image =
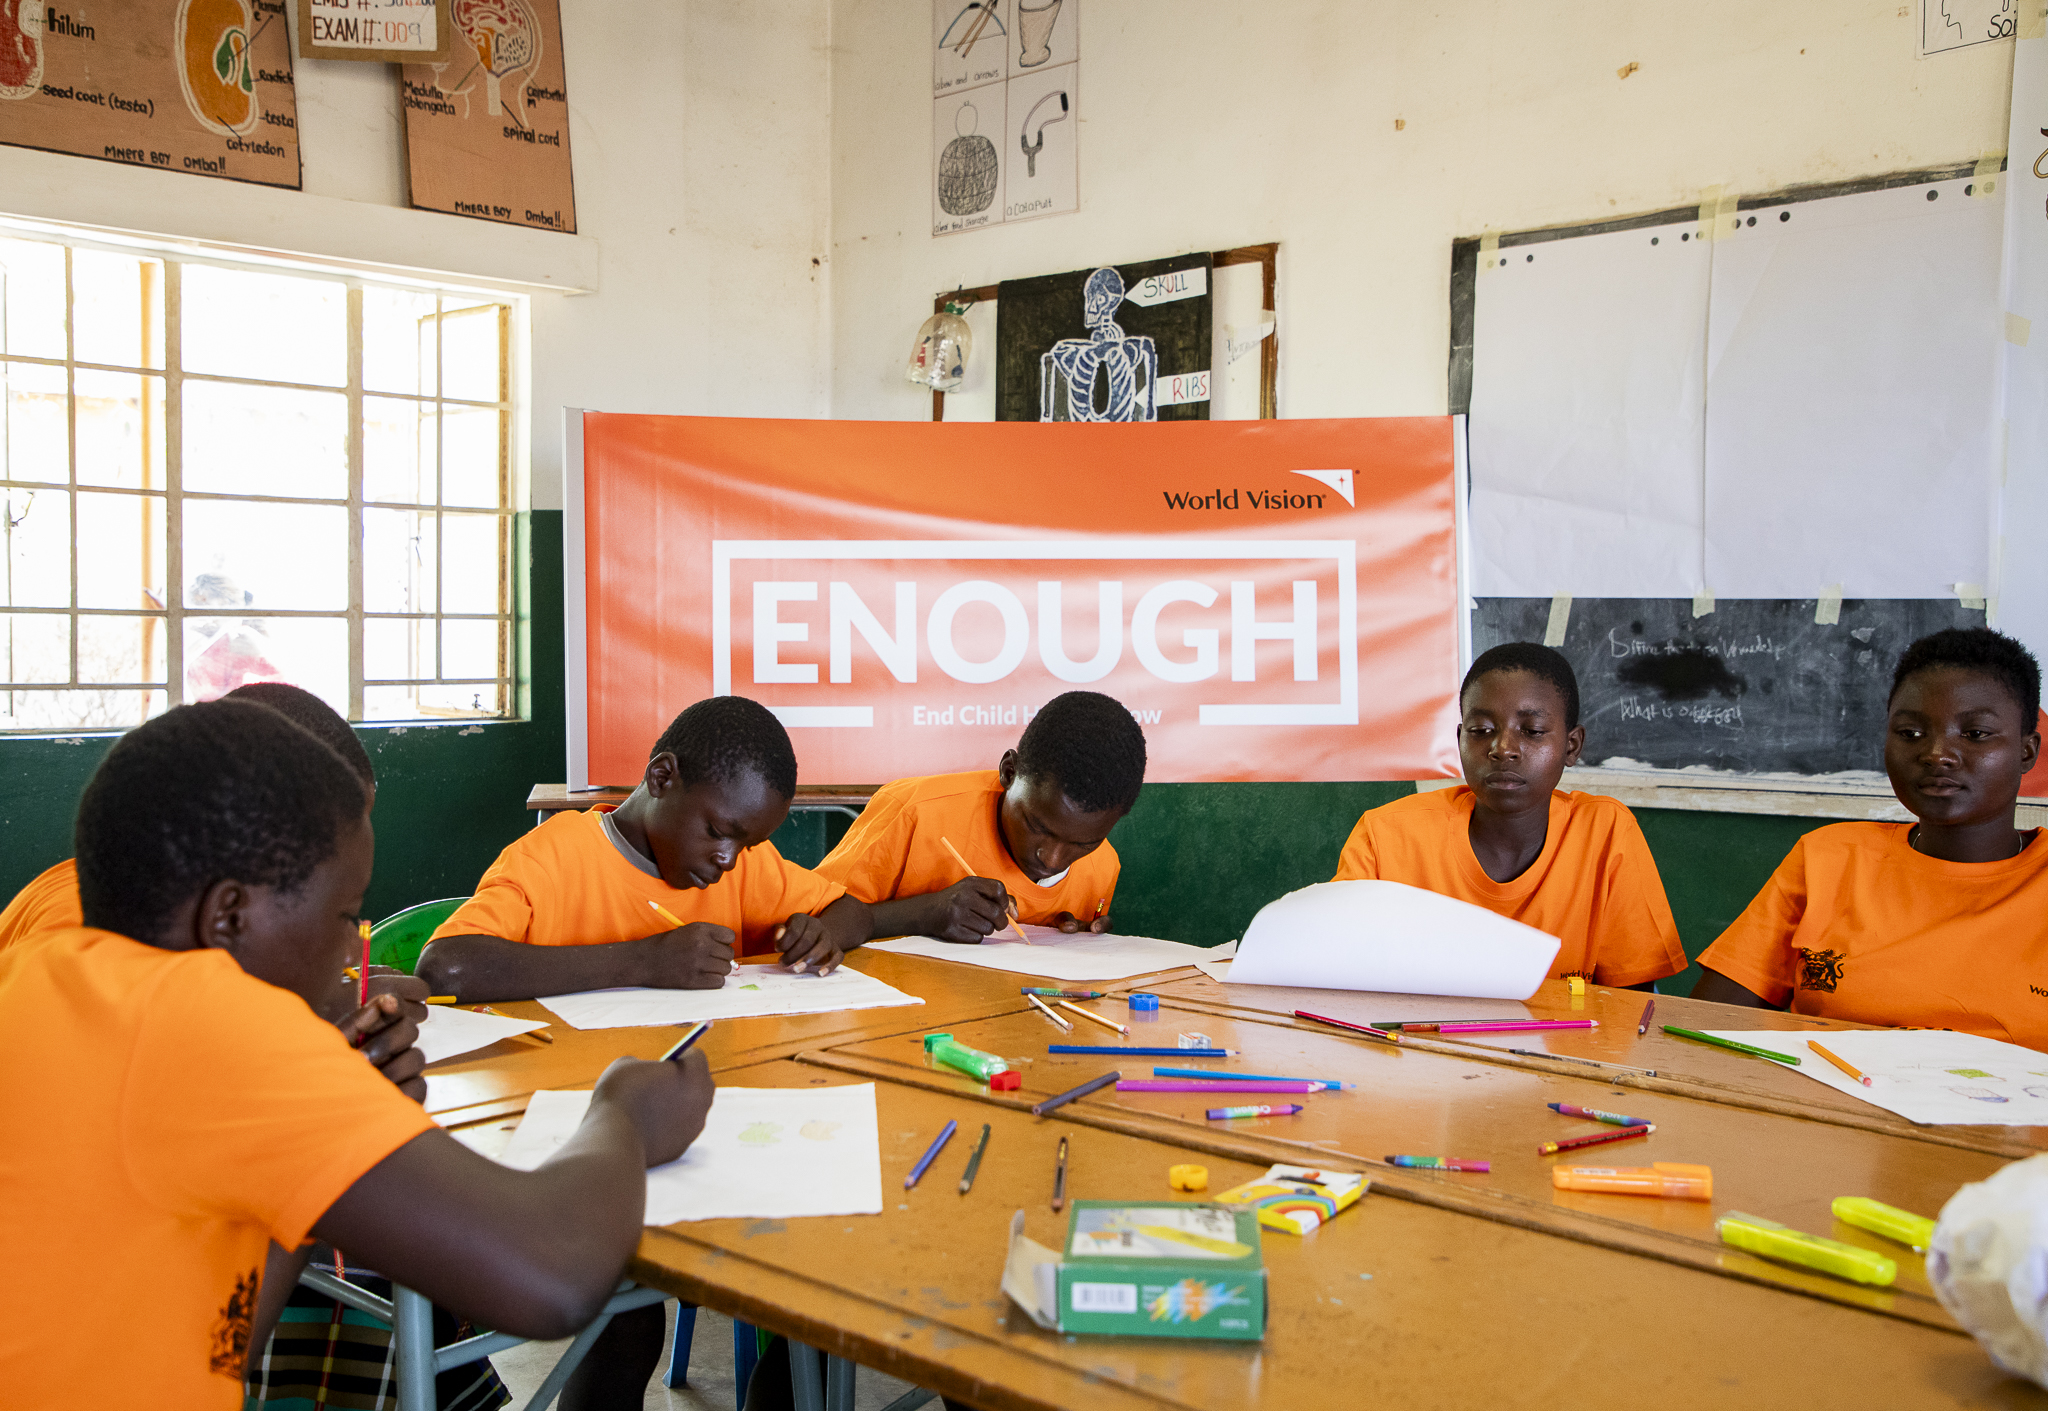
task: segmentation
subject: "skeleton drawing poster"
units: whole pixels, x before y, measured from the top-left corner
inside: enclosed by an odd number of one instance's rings
[[[1209,255],[1200,254],[1002,282],[997,301],[996,420],[1131,422],[1209,418],[1213,309]]]
[[[1078,33],[1080,0],[933,0],[932,42],[933,90],[932,198],[934,235],[951,234],[1006,222],[1071,212],[1078,208]]]
[[[402,85],[412,206],[537,228],[576,231],[559,0],[451,0],[454,39],[446,62],[404,65]]]

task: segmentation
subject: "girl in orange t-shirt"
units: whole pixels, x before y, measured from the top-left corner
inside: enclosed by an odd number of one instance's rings
[[[1885,763],[1895,793],[1917,823],[1847,822],[1806,833],[1750,906],[1699,959],[1705,973],[1692,994],[1697,998],[1874,1024],[1955,1029],[2048,1050],[2048,837],[2013,825],[2020,782],[2039,754],[2040,667],[2023,645],[1986,627],[1938,631],[1911,644],[1899,659],[1891,690]]]

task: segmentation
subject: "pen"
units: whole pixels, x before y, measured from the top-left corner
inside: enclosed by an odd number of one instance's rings
[[[1490,1173],[1490,1161],[1478,1160],[1463,1160],[1443,1157],[1400,1155],[1391,1155],[1384,1158],[1387,1164],[1402,1168],[1433,1169],[1486,1173]]]
[[[1548,1155],[1579,1148],[1651,1135],[1655,1129],[1653,1124],[1644,1124],[1607,1132],[1602,1132],[1541,1143],[1538,1150],[1539,1155]]]
[[[961,1195],[969,1194],[990,1139],[991,1131],[990,1124],[984,1123],[982,1127],[980,1137],[970,1157],[959,1185],[959,1191]]]
[[[1384,1030],[1368,1025],[1360,1025],[1295,1009],[1292,1016],[1299,1018],[1330,1025],[1386,1042],[1397,1044],[1403,1042],[1401,1035],[1395,1031]]]
[[[1213,1048],[1185,1048],[1141,1047],[1053,1044],[1048,1046],[1048,1053],[1055,1055],[1076,1055],[1160,1057],[1171,1057],[1187,1059],[1231,1057],[1238,1055],[1238,1050]]]
[[[553,1037],[543,1031],[528,1031],[513,1037],[531,1039],[550,1045],[554,1042]],[[475,1012],[498,1017],[513,1018],[487,1004],[469,1006]]]
[[[662,1055],[663,1060],[680,1060],[688,1051],[712,1026],[712,1020],[703,1020],[695,1023],[687,1033],[669,1050]]]
[[[1645,1076],[1657,1076],[1658,1071],[1548,1052],[1517,1049],[1508,1049],[1511,1055],[1533,1057],[1639,1074]]]
[[[1866,1086],[1873,1086],[1871,1078],[1852,1066],[1815,1040],[1808,1039],[1807,1042],[1810,1049],[1851,1078]]]
[[[1058,1147],[1051,1205],[1051,1209],[1055,1212],[1061,1211],[1064,1205],[1068,1157],[1068,1138],[1062,1135]]]
[[[1647,1002],[1639,1020],[1638,1031],[1639,1036],[1645,1034],[1654,1014],[1655,1006],[1655,1001],[1653,997]]]
[[[978,876],[975,870],[964,858],[949,840],[942,836],[939,840],[967,876],[971,878]],[[1023,932],[1012,914],[1007,923],[1019,940],[1029,945],[1029,939]]]
[[[1702,1042],[1788,1065],[1801,1066],[1802,1059],[1677,1026],[1662,1025],[1662,1032]]]
[[[1035,994],[1026,991],[1025,997],[1041,1013],[1065,1031],[1071,1032],[1073,1027],[1072,1023],[1054,1012]]]
[[[1302,1104],[1286,1104],[1282,1105],[1255,1105],[1206,1109],[1206,1119],[1211,1121],[1258,1117],[1295,1115],[1305,1110]]]
[[[1056,1001],[1061,1007],[1114,1031],[1121,1036],[1128,1036],[1127,1026],[1121,1025],[1080,1007],[1067,1000],[1062,999]]]
[[[1034,1115],[1039,1116],[1118,1081],[1122,1077],[1120,1072],[1113,1071],[1090,1080],[1074,1088],[1034,1105],[1031,1110]]]
[[[1622,1127],[1647,1126],[1651,1124],[1646,1120],[1569,1104],[1552,1102],[1546,1105],[1562,1115],[1590,1119],[1610,1125]]]
[[[1026,995],[1033,995],[1080,1000],[1100,999],[1106,997],[1106,992],[1090,990],[1074,990],[1045,987],[1023,987],[1020,992]]]
[[[957,1121],[949,1119],[935,1140],[906,1177],[903,1184],[906,1190],[915,1186],[929,1166],[948,1142],[957,1129]]]

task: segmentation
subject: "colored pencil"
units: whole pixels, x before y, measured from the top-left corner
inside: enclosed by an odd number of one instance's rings
[[[991,1125],[985,1122],[982,1127],[980,1137],[970,1157],[959,1185],[959,1194],[969,1194],[990,1139]]]
[[[1090,990],[1073,990],[1045,987],[1023,987],[1020,992],[1027,995],[1084,1000],[1100,999],[1106,997],[1106,992]]]
[[[703,1036],[712,1026],[712,1020],[697,1021],[686,1034],[669,1050],[662,1055],[662,1060],[680,1060]]]
[[[1088,1095],[1121,1079],[1121,1072],[1113,1071],[1090,1080],[1074,1088],[1034,1105],[1031,1110],[1034,1115],[1041,1116],[1081,1097]]]
[[[1439,1157],[1391,1155],[1383,1158],[1387,1164],[1399,1167],[1421,1169],[1436,1169],[1456,1171],[1490,1173],[1490,1162],[1482,1160],[1467,1160]]]
[[[1071,1032],[1073,1028],[1072,1023],[1055,1013],[1036,995],[1027,992],[1024,997],[1040,1012],[1064,1031]]]
[[[1253,1092],[1310,1093],[1322,1091],[1325,1085],[1315,1081],[1286,1082],[1230,1080],[1208,1082],[1176,1079],[1133,1079],[1117,1082],[1117,1090],[1121,1092],[1153,1092],[1157,1093],[1180,1092],[1198,1093],[1207,1092]]]
[[[551,1045],[554,1041],[552,1037],[544,1031],[528,1031],[512,1037],[528,1039]],[[513,1018],[487,1004],[469,1006],[475,1012],[497,1017]]]
[[[1236,1080],[1294,1082],[1313,1082],[1328,1090],[1340,1090],[1356,1086],[1338,1080],[1312,1079],[1294,1075],[1271,1075],[1164,1066],[1154,1066],[1152,1073],[1154,1077],[1190,1078],[1208,1080]]]
[[[1205,1118],[1212,1121],[1269,1116],[1285,1116],[1297,1114],[1305,1110],[1302,1104],[1287,1104],[1283,1105],[1258,1105],[1207,1109]]]
[[[1513,1055],[1567,1062],[1648,1076],[1656,1076],[1658,1071],[1554,1053],[1510,1048],[1508,1052]]]
[[[968,877],[972,878],[979,875],[948,839],[942,836],[940,840],[942,844]],[[1010,928],[1021,942],[1027,945],[1031,944],[1027,936],[1023,933],[1013,914],[1008,923]]]
[[[1101,919],[1106,912],[1107,902],[1107,898],[1099,898],[1098,903],[1091,921]]]
[[[1296,1010],[1291,1013],[1296,1017],[1333,1026],[1386,1042],[1397,1044],[1403,1041],[1399,1033],[1319,1015],[1306,1011]]]
[[[1548,1155],[1589,1146],[1647,1136],[1655,1131],[1654,1125],[1646,1124],[1541,1143],[1538,1149],[1539,1155]]]
[[[1799,1058],[1678,1026],[1662,1025],[1662,1032],[1793,1066],[1801,1066],[1802,1062]]]
[[[914,1187],[928,1168],[948,1142],[957,1129],[957,1121],[949,1119],[935,1140],[904,1179],[903,1185],[906,1190]]]
[[[451,1006],[460,1004],[459,996],[451,995],[440,995],[436,996],[429,996],[425,1002],[432,1006]]]
[[[1655,999],[1653,998],[1647,1002],[1639,1020],[1638,1031],[1639,1037],[1645,1034],[1655,1012]]]
[[[1060,1140],[1057,1153],[1051,1208],[1054,1212],[1062,1211],[1065,1201],[1065,1193],[1068,1158],[1068,1138],[1063,1135]]]
[[[360,920],[358,924],[362,951],[361,966],[357,976],[359,987],[359,1007],[367,1005],[367,987],[371,948],[371,924],[366,920]]]
[[[1216,1048],[1187,1048],[1141,1047],[1054,1044],[1048,1046],[1048,1054],[1132,1057],[1172,1057],[1192,1059],[1233,1057],[1238,1055],[1239,1050]]]
[[[1446,1034],[1459,1034],[1589,1029],[1598,1027],[1598,1020],[1531,1021],[1498,1022],[1446,1023],[1426,1026],[1404,1025],[1404,1031],[1412,1031],[1419,1028],[1433,1030]]]
[[[1056,1001],[1061,1007],[1090,1020],[1123,1036],[1128,1036],[1128,1028],[1080,1007],[1067,1000],[1063,999]]]
[[[1625,1127],[1650,1125],[1648,1119],[1642,1119],[1569,1104],[1552,1102],[1547,1104],[1550,1109],[1566,1116],[1588,1119],[1614,1126]]]
[[[1866,1086],[1873,1086],[1872,1079],[1815,1040],[1808,1038],[1807,1043],[1809,1048],[1851,1078]]]

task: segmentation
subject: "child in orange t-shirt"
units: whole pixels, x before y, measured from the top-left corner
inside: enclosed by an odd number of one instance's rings
[[[12,1135],[0,1151],[0,1386],[18,1411],[125,1404],[145,1385],[152,1403],[181,1408],[240,1408],[248,1353],[261,1346],[315,1233],[392,1278],[490,1326],[533,1337],[567,1337],[601,1308],[639,1240],[646,1164],[678,1155],[699,1129],[712,1092],[705,1066],[621,1061],[600,1082],[590,1116],[567,1148],[536,1172],[514,1172],[467,1150],[426,1116],[415,1024],[395,997],[381,995],[334,1026],[312,1012],[353,952],[374,849],[364,789],[334,753],[273,712],[244,702],[223,701],[175,709],[127,734],[109,750],[81,799],[75,836],[84,923],[0,954],[0,1125]],[[109,1269],[147,1270],[151,1289],[112,1340],[78,1310],[98,1306]]]
[[[1143,782],[1146,757],[1144,735],[1127,708],[1099,692],[1068,692],[1053,699],[1030,720],[1016,748],[1003,753],[997,769],[899,780],[880,790],[817,871],[870,905],[875,936],[921,934],[952,942],[977,943],[1005,926],[1010,916],[1070,932],[1105,931],[1121,864],[1107,834],[1134,804]],[[954,848],[975,871],[966,878]]]
[[[1704,971],[1693,997],[1880,1025],[1955,1029],[2048,1051],[2048,1000],[2040,988],[2048,974],[2048,836],[2013,826],[2020,780],[2039,756],[2040,667],[2022,644],[1985,627],[1939,631],[1910,644],[1896,665],[1890,697],[1885,765],[1893,790],[1917,823],[1843,822],[1805,833],[1749,908],[1699,957]]]
[[[1577,762],[1584,743],[1576,678],[1568,661],[1554,649],[1526,642],[1494,646],[1476,659],[1461,685],[1458,736],[1465,786],[1413,795],[1364,813],[1343,848],[1334,880],[1375,879],[1414,885],[1480,906],[1561,939],[1551,977],[1584,976],[1602,985],[1646,989],[1687,964],[1656,865],[1640,829],[1626,805],[1603,796],[1557,790],[1563,769]]]

